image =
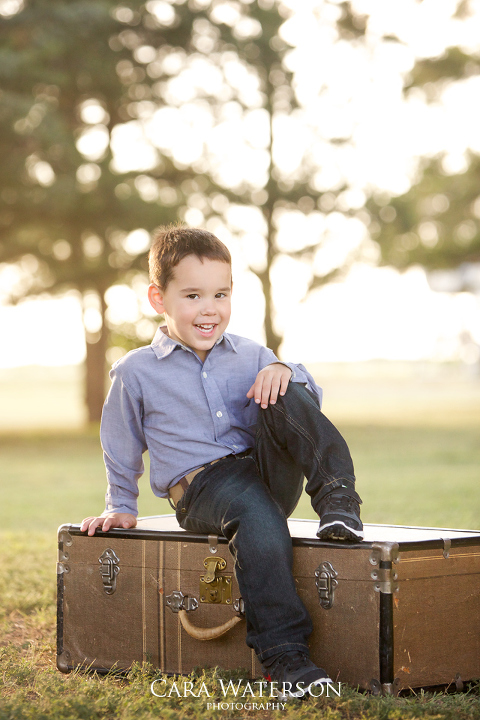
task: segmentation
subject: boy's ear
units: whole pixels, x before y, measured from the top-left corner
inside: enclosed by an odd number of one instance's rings
[[[148,298],[151,305],[158,314],[161,315],[164,313],[163,294],[161,290],[158,286],[154,284],[150,284],[148,290]]]

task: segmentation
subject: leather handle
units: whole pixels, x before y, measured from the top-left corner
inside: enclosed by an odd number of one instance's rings
[[[178,614],[183,627],[188,634],[195,639],[203,641],[216,639],[226,633],[243,619],[241,616],[235,616],[222,625],[211,628],[200,628],[193,625],[188,618],[186,610],[180,610]]]

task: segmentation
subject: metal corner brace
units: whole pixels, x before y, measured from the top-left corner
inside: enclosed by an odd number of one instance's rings
[[[386,543],[372,543],[372,552],[369,559],[371,564],[378,567],[371,571],[371,576],[375,583],[374,587],[375,591],[384,594],[392,594],[399,591],[399,587],[396,581],[399,577],[393,568],[393,564],[399,562],[398,543]]]

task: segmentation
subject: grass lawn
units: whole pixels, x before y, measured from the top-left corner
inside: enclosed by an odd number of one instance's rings
[[[206,698],[154,698],[149,689],[154,675],[148,667],[134,669],[127,680],[76,675],[63,676],[55,668],[55,586],[56,530],[61,523],[80,521],[85,515],[102,511],[105,481],[96,428],[85,432],[77,431],[32,432],[0,435],[0,505],[2,518],[0,536],[0,720],[59,719],[131,720],[244,717],[343,720],[396,720],[426,718],[452,720],[478,720],[480,716],[480,685],[472,685],[467,694],[422,693],[400,698],[379,698],[344,687],[341,698],[320,698],[290,705],[283,711],[249,709],[209,711]],[[363,518],[366,522],[447,527],[479,528],[480,509],[480,445],[479,441],[480,407],[470,401],[478,391],[466,392],[464,405],[456,397],[451,415],[445,400],[440,423],[437,411],[430,417],[409,402],[408,423],[404,414],[378,417],[370,406],[362,420],[354,401],[365,393],[364,381],[357,383],[357,395],[349,380],[354,411],[349,418],[341,395],[344,385],[339,380],[337,402],[323,408],[347,438],[355,463],[359,491],[363,498]],[[140,515],[162,514],[172,512],[167,502],[154,498],[144,477],[141,488]],[[236,676],[209,671],[204,678],[200,673],[191,679],[199,690],[203,678],[209,689],[218,691],[215,701],[234,701],[233,695],[224,699],[219,694],[219,678]],[[314,517],[305,496],[294,513],[298,517]]]

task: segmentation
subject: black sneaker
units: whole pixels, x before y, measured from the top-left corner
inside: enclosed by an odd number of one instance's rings
[[[320,517],[320,524],[316,536],[323,540],[337,540],[351,542],[356,542],[360,541],[364,538],[363,525],[360,519],[360,505],[361,501],[356,492],[352,491],[353,495],[347,494],[343,494],[334,491],[325,496],[320,503],[318,509]]]
[[[325,670],[316,666],[305,653],[298,651],[292,651],[281,654],[261,665],[266,681],[277,683],[277,688],[273,690],[280,701],[293,697],[302,698],[307,694],[310,687],[332,682]]]

